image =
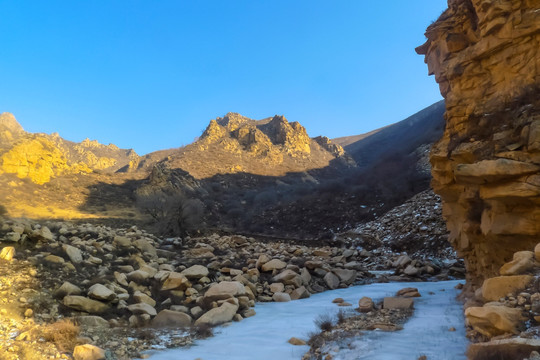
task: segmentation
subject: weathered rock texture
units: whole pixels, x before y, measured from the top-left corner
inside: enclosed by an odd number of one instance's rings
[[[515,251],[530,249],[537,243],[540,233],[540,102],[540,27],[539,14],[540,2],[536,0],[448,0],[449,8],[426,31],[427,42],[416,50],[424,55],[430,74],[434,74],[446,103],[446,129],[443,137],[434,147],[431,154],[433,188],[443,199],[443,213],[450,231],[450,241],[465,259],[468,272],[469,286],[477,287],[485,278],[497,275],[502,264],[510,260]]]
[[[354,166],[354,160],[348,156],[340,145],[333,143],[326,137],[309,138],[305,128],[297,122],[290,122],[282,115],[260,120],[253,120],[236,113],[228,113],[224,117],[212,120],[200,138],[180,151],[180,153],[169,157],[167,161],[172,168],[180,168],[188,172],[197,179],[208,177],[218,174],[227,174],[245,172],[259,175],[282,176],[289,172],[299,172],[328,166],[330,162],[337,159],[343,163]]]
[[[57,134],[29,133],[24,131],[13,115],[9,113],[1,113],[0,118],[0,174],[14,174],[20,178],[27,178],[37,184],[43,184],[58,176],[70,174],[90,173],[96,170],[113,171],[135,169],[139,161],[139,156],[131,149],[127,150],[121,149],[112,144],[104,145],[96,141],[87,139],[80,143],[76,143],[63,139]]]

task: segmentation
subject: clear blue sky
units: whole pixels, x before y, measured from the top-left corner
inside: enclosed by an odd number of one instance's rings
[[[292,121],[298,121],[306,127],[310,136],[325,135],[332,138],[363,133],[400,120],[441,99],[434,77],[428,77],[423,57],[416,55],[413,48],[424,43],[424,30],[446,7],[446,0],[375,1],[359,0],[340,1],[290,0],[141,1],[137,0],[48,1],[0,0],[0,112],[12,112],[28,132],[58,132],[67,140],[80,141],[87,137],[126,148],[134,148],[139,154],[188,144],[204,130],[210,120],[231,111],[256,119],[282,114]]]

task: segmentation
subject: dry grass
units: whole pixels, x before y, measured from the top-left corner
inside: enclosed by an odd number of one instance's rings
[[[63,319],[57,322],[48,325],[42,328],[42,336],[46,341],[53,342],[60,351],[72,351],[77,344],[77,338],[79,334],[80,330],[78,326],[73,323],[72,321]]]

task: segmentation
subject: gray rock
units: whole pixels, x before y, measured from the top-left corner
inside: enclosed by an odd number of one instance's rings
[[[64,297],[63,302],[65,306],[72,308],[79,311],[83,311],[92,314],[99,314],[105,312],[110,308],[107,304],[81,296],[68,295]]]
[[[238,309],[238,305],[232,304],[228,302],[224,302],[220,307],[212,309],[201,316],[195,323],[196,326],[203,325],[216,326],[227,322],[231,322]]]
[[[151,324],[153,327],[160,328],[186,328],[191,326],[192,322],[192,318],[187,314],[182,312],[178,312],[170,310],[161,310],[157,315],[152,321]]]
[[[338,277],[332,273],[330,272],[328,272],[323,278],[327,286],[331,289],[337,289],[339,285],[340,282]]]

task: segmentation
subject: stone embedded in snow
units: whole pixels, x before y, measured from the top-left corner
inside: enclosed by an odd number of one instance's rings
[[[288,341],[288,343],[289,343],[296,346],[301,346],[306,345],[306,342],[303,340],[299,339],[295,337],[291,337]]]
[[[182,271],[181,273],[189,279],[200,279],[206,276],[208,276],[209,272],[209,271],[206,266],[198,265],[194,265]]]
[[[514,293],[525,289],[528,284],[535,278],[529,275],[516,275],[514,276],[502,276],[490,278],[485,280],[482,286],[481,291],[484,301],[497,301],[501,298],[506,296],[509,293]]]
[[[291,298],[289,294],[281,292],[275,292],[272,297],[273,301],[278,302],[287,302],[291,301]]]
[[[328,272],[323,278],[326,284],[329,288],[333,290],[338,288],[340,282],[338,277],[332,273],[330,272]]]
[[[485,306],[481,307],[470,307],[465,310],[465,314],[467,323],[480,333],[491,338],[494,336],[506,334],[515,334],[519,333],[518,327],[524,319],[523,319],[520,308],[511,308],[504,306]]]
[[[195,322],[195,326],[205,325],[216,326],[227,322],[231,322],[238,309],[238,305],[232,304],[228,302],[224,302],[220,307],[212,309],[204,314]]]
[[[83,260],[82,254],[80,250],[80,249],[77,248],[73,246],[65,244],[62,248],[66,254],[70,259],[71,263],[77,264],[81,263]]]
[[[374,308],[374,304],[373,300],[369,297],[365,297],[365,296],[361,298],[358,303],[359,307],[358,310],[363,313],[366,313],[372,311]]]
[[[290,295],[291,299],[294,300],[309,298],[310,296],[310,294],[308,290],[303,286],[300,287],[292,291]]]
[[[64,297],[63,302],[65,306],[72,308],[76,310],[83,311],[92,314],[97,314],[105,312],[109,309],[108,305],[99,301],[94,300],[81,296],[69,295]]]
[[[192,318],[186,313],[169,310],[161,310],[157,315],[152,321],[152,326],[159,328],[169,328],[167,327],[176,328],[187,328],[191,326],[192,322]]]
[[[280,270],[284,269],[287,265],[288,264],[278,259],[274,259],[262,265],[261,270],[264,272],[269,272],[275,270]]]
[[[419,293],[417,288],[409,287],[399,290],[396,294],[396,296],[411,297],[421,297],[420,293]]]
[[[79,345],[74,348],[73,354],[74,360],[106,360],[106,355],[104,350],[96,346],[89,344]]]
[[[414,303],[413,299],[409,298],[393,297],[385,297],[383,301],[383,308],[386,309],[411,309],[414,307]]]
[[[88,292],[88,296],[91,298],[104,301],[110,301],[115,299],[116,298],[116,294],[112,291],[103,285],[101,284],[95,284],[89,288]]]

